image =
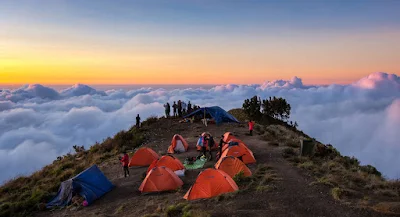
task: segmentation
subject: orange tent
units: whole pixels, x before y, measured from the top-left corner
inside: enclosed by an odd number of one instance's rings
[[[253,154],[246,146],[242,145],[236,145],[234,146],[228,146],[223,152],[220,158],[220,160],[227,156],[233,156],[239,158],[242,162],[246,164],[255,163],[256,161]]]
[[[178,153],[182,152],[186,152],[188,149],[188,144],[183,138],[181,135],[175,134],[172,139],[171,144],[168,149],[168,153],[172,154],[178,152]]]
[[[158,159],[153,161],[153,162],[149,167],[147,171],[147,173],[152,169],[155,167],[159,167],[163,166],[168,168],[175,172],[176,171],[185,169],[185,168],[182,163],[178,159],[171,155],[165,155]]]
[[[250,170],[242,161],[235,157],[231,156],[227,156],[223,158],[222,158],[215,164],[215,168],[221,170],[225,172],[233,178],[235,175],[242,171],[243,171],[245,177],[251,176],[252,174]]]
[[[249,150],[249,152],[251,152],[253,154],[251,150],[247,147],[248,146],[244,144],[244,142],[238,139],[232,139],[228,142],[237,142],[239,147],[240,146],[241,146]],[[222,149],[222,152],[226,150],[229,146],[229,144],[225,144]]]
[[[139,191],[144,192],[156,192],[174,190],[182,186],[183,184],[182,180],[170,169],[166,167],[155,167],[149,171],[147,174],[145,178],[139,188]]]
[[[143,147],[145,148],[141,148],[136,151],[130,160],[128,167],[137,166],[146,166],[150,165],[153,161],[159,158],[158,154],[151,149],[149,148]]]
[[[236,139],[235,135],[234,137],[233,134],[230,132],[226,132],[224,135],[224,142],[228,142],[233,139]]]
[[[183,199],[191,200],[214,197],[225,193],[237,191],[238,187],[234,180],[227,174],[224,171],[210,168],[208,168],[200,173],[197,178],[195,182],[185,195]]]

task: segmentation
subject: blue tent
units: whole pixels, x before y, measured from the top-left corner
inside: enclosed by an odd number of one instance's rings
[[[215,106],[211,107],[207,107],[201,108],[183,117],[186,118],[191,117],[196,115],[203,116],[204,116],[204,112],[206,115],[210,115],[215,121],[217,125],[218,124],[225,122],[232,122],[239,123],[239,121],[232,115],[227,112],[223,109],[218,106]]]
[[[48,208],[59,206],[61,207],[69,205],[72,199],[74,192],[82,196],[87,201],[89,205],[95,200],[111,190],[114,186],[106,177],[96,165],[93,165],[76,176],[66,181],[62,182],[57,195],[45,206]]]

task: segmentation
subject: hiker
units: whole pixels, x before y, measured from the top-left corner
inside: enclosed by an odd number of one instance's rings
[[[188,101],[187,110],[189,114],[192,110],[192,106],[190,102],[191,101]]]
[[[173,114],[175,118],[177,115],[177,105],[175,101],[174,102],[172,108],[173,106]]]
[[[139,128],[140,126],[140,119],[141,119],[139,115],[140,114],[137,114],[136,121],[136,127]]]
[[[170,117],[170,104],[168,102],[164,105],[165,109],[165,113],[167,119],[168,118]]]
[[[254,122],[250,119],[250,121],[248,123],[250,136],[254,135],[252,134],[254,126]]]
[[[211,152],[211,149],[215,146],[215,142],[212,135],[210,133],[209,136],[209,147]]]
[[[210,160],[212,160],[212,155],[211,148],[209,146],[210,142],[210,138],[206,135],[204,135],[203,138],[203,142],[202,151],[204,156],[206,156],[207,148],[208,146],[209,148]]]
[[[178,116],[181,117],[182,115],[182,104],[181,100],[178,100],[178,106],[177,104],[178,108]]]
[[[221,156],[222,154],[222,149],[224,145],[224,144],[228,144],[228,143],[224,141],[224,135],[221,135],[221,138],[219,144],[219,153],[217,161]]]
[[[123,167],[125,179],[128,175],[129,177],[129,170],[128,166],[129,162],[129,157],[127,153],[125,152],[127,151],[123,151],[124,156],[120,159],[120,163],[121,162]]]
[[[186,114],[186,104],[183,100],[182,103],[182,114]]]

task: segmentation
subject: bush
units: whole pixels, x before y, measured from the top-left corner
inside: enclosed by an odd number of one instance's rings
[[[335,200],[340,200],[343,193],[343,190],[341,188],[337,187],[336,187],[331,190],[331,194]]]
[[[233,179],[236,183],[237,185],[245,183],[249,181],[250,179],[249,177],[245,177],[244,174],[243,170],[242,172],[241,170],[240,172],[236,174],[233,178]]]
[[[155,116],[151,116],[149,117],[141,124],[146,125],[148,126],[153,124],[157,122],[158,121],[158,117],[154,115]]]
[[[369,174],[375,175],[379,177],[381,177],[382,174],[374,167],[370,165],[366,165],[364,166],[360,166],[360,170]]]
[[[283,157],[288,158],[288,157],[296,155],[296,153],[294,149],[292,148],[286,148],[284,149],[283,150]]]

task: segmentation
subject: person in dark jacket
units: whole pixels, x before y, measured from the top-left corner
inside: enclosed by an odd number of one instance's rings
[[[217,160],[221,157],[222,153],[222,149],[224,145],[224,144],[228,144],[228,143],[224,141],[224,135],[221,135],[221,138],[219,144],[219,150],[218,159]]]
[[[164,105],[165,109],[165,113],[167,119],[168,118],[170,117],[170,104],[168,102]]]
[[[124,154],[123,156],[120,160],[120,161],[122,164],[124,172],[124,176],[126,177],[129,176],[129,167],[128,169],[129,161],[129,157],[127,153],[126,152],[125,150],[123,153]]]
[[[174,102],[172,108],[173,106],[173,116],[176,117],[177,115],[177,105],[175,101]]]
[[[189,113],[193,112],[192,111],[192,106],[189,100],[187,107],[188,114]]]
[[[178,106],[177,104],[178,108],[178,116],[181,117],[182,117],[182,104],[181,100],[178,100]]]
[[[203,145],[202,147],[203,155],[206,156],[207,148],[209,149],[210,159],[208,160],[212,160],[212,156],[211,147],[209,146],[210,144],[210,137],[208,135],[204,135],[203,140]]]
[[[139,115],[140,114],[137,114],[136,121],[136,127],[139,128],[140,126],[140,119],[141,119]]]

